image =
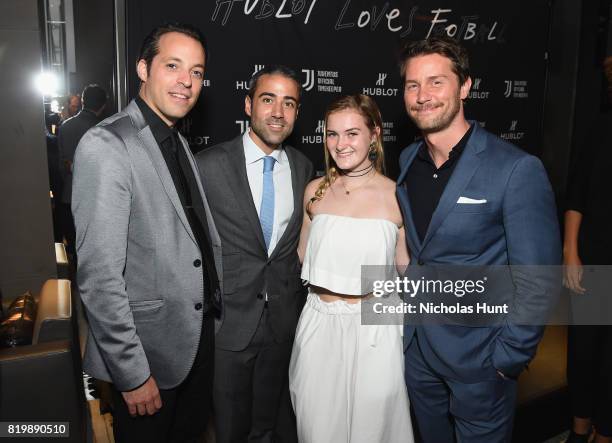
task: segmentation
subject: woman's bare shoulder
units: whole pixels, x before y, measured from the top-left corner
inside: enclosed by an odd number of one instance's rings
[[[402,218],[400,209],[397,201],[396,194],[396,183],[392,179],[383,176],[380,182],[381,195],[382,197],[381,202],[384,206],[387,217],[388,217],[398,224],[398,226],[402,224]]]
[[[326,176],[322,176],[314,179],[307,184],[306,188],[307,192],[309,190],[316,190],[316,189],[324,179],[325,177]]]
[[[388,177],[386,176],[381,176],[381,185],[388,189],[393,190],[391,191],[395,192],[396,184],[396,182]]]

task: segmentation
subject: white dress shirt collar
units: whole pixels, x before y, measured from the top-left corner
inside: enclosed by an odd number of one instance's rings
[[[250,135],[250,129],[244,133],[242,138],[243,142],[245,157],[245,161],[247,165],[248,165],[260,160],[267,155],[253,140]],[[287,157],[284,148],[281,146],[273,151],[270,155],[272,157],[280,164],[285,164],[283,163],[287,161]]]

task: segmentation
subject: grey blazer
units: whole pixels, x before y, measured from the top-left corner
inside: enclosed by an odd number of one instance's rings
[[[86,309],[90,329],[84,360],[84,370],[93,377],[114,383],[119,391],[134,389],[152,375],[161,389],[168,389],[179,385],[190,372],[199,344],[203,313],[194,307],[203,301],[203,266],[195,266],[194,261],[202,257],[161,152],[136,103],[132,101],[124,110],[105,120],[85,134],[78,145],[74,162],[72,208],[75,221],[78,263],[77,278],[79,292]],[[202,193],[218,275],[222,280],[220,239],[199,179],[198,185]],[[198,178],[196,165],[185,140],[181,138],[183,147]]]
[[[217,348],[234,351],[241,351],[249,344],[257,328],[267,294],[271,326],[278,342],[293,340],[297,324],[306,296],[300,276],[300,267],[297,248],[303,217],[303,197],[306,184],[311,180],[313,173],[312,163],[299,151],[289,146],[285,147],[290,165],[294,204],[294,212],[284,233],[269,257],[267,252],[261,227],[248,182],[242,136],[199,152],[196,157],[202,180],[223,246],[223,321],[215,339]]]
[[[77,145],[84,134],[92,127],[99,123],[99,118],[91,111],[83,109],[76,115],[66,120],[58,129],[58,146],[60,162],[59,166],[63,184],[62,191],[60,198],[61,202],[69,205],[71,201],[72,179],[72,173],[66,169],[65,162],[68,161],[73,162]]]

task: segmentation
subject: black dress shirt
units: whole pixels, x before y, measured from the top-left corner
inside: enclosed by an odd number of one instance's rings
[[[146,103],[139,95],[136,102],[156,141],[164,158],[192,231],[200,249],[205,268],[203,273],[204,283],[204,300],[203,311],[207,312],[214,308],[218,310],[219,306],[214,294],[218,286],[218,278],[214,264],[214,258],[210,240],[206,215],[194,172],[183,148],[177,130],[168,126]],[[193,264],[197,267],[202,266],[202,260],[195,258]]]
[[[429,153],[427,145],[424,141],[419,148],[418,152],[410,166],[403,184],[407,191],[417,232],[421,241],[425,238],[432,216],[438,205],[440,199],[472,132],[473,124],[449,154],[449,159],[437,169]]]

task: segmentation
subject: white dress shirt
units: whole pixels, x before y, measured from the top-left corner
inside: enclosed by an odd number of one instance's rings
[[[273,229],[268,250],[269,257],[285,231],[293,213],[294,207],[291,170],[287,155],[281,146],[269,155],[276,159],[273,172],[274,196],[274,214]],[[259,217],[263,188],[263,171],[264,163],[263,159],[266,155],[251,138],[249,129],[242,136],[248,181],[255,206]]]

